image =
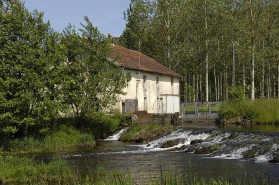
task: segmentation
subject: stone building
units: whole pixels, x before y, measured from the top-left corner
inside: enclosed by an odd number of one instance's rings
[[[181,76],[175,72],[169,69],[163,65],[149,57],[136,51],[131,50],[118,46],[113,45],[113,52],[110,57],[112,59],[119,55],[120,59],[115,62],[122,67],[124,73],[130,73],[132,78],[128,86],[123,90],[128,94],[124,95],[121,95],[120,100],[115,106],[114,108],[119,110],[123,113],[131,113],[135,111],[143,111],[145,110],[149,113],[171,113],[180,112],[180,98],[179,85]]]

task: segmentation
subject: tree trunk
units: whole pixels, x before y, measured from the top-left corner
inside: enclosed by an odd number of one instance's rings
[[[200,100],[204,101],[203,100],[203,95],[202,91],[203,93],[202,88],[202,75],[200,75],[200,80],[199,78],[200,82],[199,85],[200,83]]]
[[[277,73],[278,77],[278,83],[277,86],[278,84],[277,89],[277,97],[279,100],[279,64],[278,67],[278,75]]]
[[[246,87],[246,79],[245,66],[243,66],[243,87]]]
[[[268,67],[268,76],[267,89],[268,89],[267,94],[268,94],[267,98],[270,99],[271,97],[271,85],[270,80],[271,82],[270,78],[271,80],[270,73],[271,69],[270,64],[269,62]]]
[[[198,102],[199,100],[199,76],[197,73],[197,77],[196,90],[196,98]]]
[[[233,62],[232,60],[233,64],[233,66],[232,69],[233,67],[232,72],[232,87],[235,87],[235,46],[234,42],[232,42],[233,50]]]
[[[262,69],[262,77],[261,90],[261,97],[264,98],[265,94],[264,92],[265,88],[264,84],[265,82],[265,69],[264,64],[263,62]]]
[[[220,76],[218,76],[217,79],[217,101],[221,100],[220,99]]]
[[[193,85],[192,86],[194,90],[195,88],[195,75],[193,75]],[[195,92],[193,95],[193,101],[195,102],[196,101]]]
[[[209,61],[209,57],[208,42],[208,25],[207,10],[207,0],[205,0],[205,30],[206,44],[205,42],[206,46],[206,56],[205,60],[206,74],[205,73],[206,77],[205,75],[206,85],[206,92],[205,90],[206,94],[205,101],[208,102],[209,96],[208,98],[209,92],[208,85],[209,87],[208,80],[208,75]]]
[[[217,89],[216,78],[216,74],[215,65],[214,67],[214,81],[215,95],[215,101],[218,101],[218,96]]]

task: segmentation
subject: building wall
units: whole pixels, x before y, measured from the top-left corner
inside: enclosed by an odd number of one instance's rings
[[[172,77],[167,75],[162,75],[154,73],[140,71],[130,70],[125,69],[123,73],[130,73],[132,78],[127,88],[123,90],[128,94],[120,96],[120,102],[114,107],[118,109],[122,112],[123,103],[127,99],[136,99],[138,100],[137,104],[139,112],[145,110],[149,113],[167,113],[167,96],[179,96],[179,83],[180,79],[176,77]]]

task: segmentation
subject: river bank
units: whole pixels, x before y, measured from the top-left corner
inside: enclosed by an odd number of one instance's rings
[[[279,123],[279,100],[277,99],[260,99],[250,100],[244,99],[246,100],[234,101],[228,101],[221,105],[220,109],[219,114],[218,122],[224,125],[229,124],[249,125],[254,124],[267,124],[278,125]]]

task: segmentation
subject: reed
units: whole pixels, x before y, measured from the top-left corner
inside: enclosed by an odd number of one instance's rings
[[[36,152],[53,151],[57,151],[62,150],[73,147],[80,146],[94,146],[95,142],[94,137],[90,134],[86,133],[82,133],[72,127],[61,126],[60,130],[51,134],[41,138],[27,137],[21,139],[17,139],[6,141],[2,145],[2,147],[3,151],[7,151],[21,153],[32,153]]]
[[[71,170],[64,159],[57,158],[53,160],[47,164],[43,162],[36,162],[33,158],[27,157],[21,157],[14,155],[10,155],[8,156],[0,156],[0,184],[11,183],[22,183],[26,184],[38,182],[49,182],[53,181],[62,182],[67,182],[71,179],[74,179],[75,177]]]
[[[279,100],[277,99],[257,99],[253,101],[249,100],[235,101],[229,101],[223,104],[220,109],[219,116],[221,121],[231,122],[235,123],[240,122],[246,122],[248,121],[252,123],[263,124],[278,124],[279,122]]]

